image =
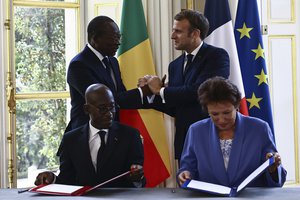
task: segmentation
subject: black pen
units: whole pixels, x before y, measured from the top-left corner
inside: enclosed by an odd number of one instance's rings
[[[26,192],[30,190],[30,188],[23,188],[25,189],[18,190],[19,195],[21,193],[22,193]]]

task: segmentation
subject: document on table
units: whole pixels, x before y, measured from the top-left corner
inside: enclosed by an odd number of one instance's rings
[[[275,161],[274,157],[271,157],[249,175],[237,188],[232,188],[225,186],[206,182],[194,180],[187,180],[182,186],[182,188],[187,189],[199,190],[200,191],[218,195],[225,196],[235,196],[243,189],[252,181],[262,173],[268,166],[272,165]]]
[[[69,196],[78,196],[86,194],[86,193],[94,190],[114,180],[129,174],[132,171],[128,171],[124,173],[112,178],[93,187],[91,186],[77,186],[73,185],[57,184],[40,185],[36,187],[30,189],[29,191],[32,192],[44,194],[58,195]]]

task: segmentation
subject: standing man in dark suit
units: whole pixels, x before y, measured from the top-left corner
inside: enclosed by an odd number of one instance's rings
[[[151,106],[152,107],[169,115],[175,118],[175,126],[176,130],[175,137],[175,158],[180,159],[181,154],[187,131],[191,124],[201,119],[208,117],[207,113],[202,110],[197,99],[197,88],[207,79],[216,76],[221,76],[225,78],[229,78],[229,57],[227,53],[224,49],[214,47],[203,42],[209,29],[209,23],[206,17],[201,12],[190,10],[184,10],[177,14],[174,18],[173,30],[171,36],[174,41],[175,49],[184,51],[183,54],[170,63],[168,69],[169,77],[169,81],[166,86],[159,77],[147,75],[139,80],[139,86],[148,85],[153,94],[156,94],[155,98]]]
[[[141,187],[145,185],[145,179],[143,175],[143,164],[144,158],[143,151],[143,147],[139,133],[136,129],[126,126],[114,121],[115,109],[115,102],[112,92],[105,85],[99,84],[93,84],[87,88],[85,95],[86,102],[84,105],[85,112],[89,114],[90,121],[84,125],[78,128],[64,134],[60,148],[60,172],[57,177],[51,172],[43,172],[38,175],[35,184],[60,183],[74,185],[88,185],[93,186],[108,180],[129,170],[136,170],[126,177],[122,177],[104,185],[104,187]]]
[[[126,92],[126,89],[122,81],[118,61],[114,56],[120,44],[121,35],[117,24],[110,18],[106,16],[96,16],[89,24],[87,28],[88,39],[88,43],[82,52],[81,52],[72,59],[69,66],[67,74],[67,81],[69,85],[71,100],[71,120],[67,127],[66,132],[78,127],[88,122],[89,118],[84,112],[83,107],[85,101],[84,96],[85,91],[90,84],[101,83],[109,87],[113,94],[115,99],[121,108],[125,108],[128,109],[141,107],[142,103],[141,98],[142,88],[134,89]],[[118,120],[118,113],[119,109],[117,106],[116,111],[116,120]],[[122,97],[122,101],[118,100]]]

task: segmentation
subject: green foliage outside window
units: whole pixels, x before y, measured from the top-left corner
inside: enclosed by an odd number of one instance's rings
[[[65,91],[66,89],[65,33],[65,9],[15,7],[14,19],[15,33],[15,51],[16,93],[22,93]],[[44,100],[21,100],[17,101],[16,137],[17,145],[17,164],[18,178],[27,177],[27,167],[35,165],[38,169],[49,168],[56,168],[58,165],[58,160],[56,154],[59,145],[66,125],[66,100],[62,99],[48,99]]]

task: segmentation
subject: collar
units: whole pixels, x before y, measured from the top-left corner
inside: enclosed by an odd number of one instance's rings
[[[108,133],[108,129],[98,129],[93,126],[92,125],[90,120],[89,122],[89,140],[92,140],[93,139],[95,135],[97,135],[100,130],[102,131],[106,131],[104,132]]]
[[[193,60],[194,58],[194,56],[197,55],[198,51],[199,51],[203,44],[203,41],[201,41],[200,45],[196,48],[189,54],[192,54],[193,56]],[[185,57],[187,57],[188,53],[186,51],[185,53]]]
[[[100,61],[102,61],[104,57],[102,54],[95,49],[88,43],[87,45],[89,49],[90,48],[91,51],[98,57]]]

